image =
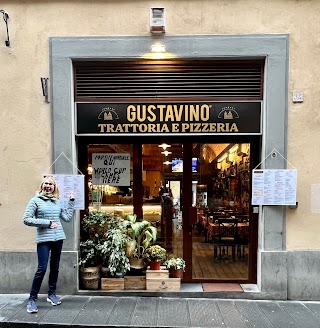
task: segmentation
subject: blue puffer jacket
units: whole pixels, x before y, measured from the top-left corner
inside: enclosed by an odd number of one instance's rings
[[[27,206],[24,214],[23,219],[24,224],[37,227],[36,243],[40,243],[44,242],[62,240],[66,238],[60,219],[66,222],[70,222],[72,220],[74,211],[74,201],[69,201],[67,209],[63,209],[60,200],[55,200],[40,194],[38,194],[32,198]],[[53,229],[49,228],[50,223],[53,219],[59,226]]]

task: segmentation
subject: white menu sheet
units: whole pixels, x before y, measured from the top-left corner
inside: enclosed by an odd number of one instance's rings
[[[297,169],[268,169],[264,170],[252,170],[252,205],[296,205],[297,174]]]
[[[54,178],[58,185],[60,193],[60,200],[66,209],[69,199],[70,195],[73,194],[75,198],[75,209],[84,210],[85,208],[84,185],[84,175],[71,175],[55,174],[51,174]]]
[[[131,185],[130,184],[130,153],[92,153],[92,184],[95,185],[128,186]]]

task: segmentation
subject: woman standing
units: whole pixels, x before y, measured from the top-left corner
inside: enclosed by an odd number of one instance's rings
[[[59,266],[63,242],[66,237],[60,220],[67,222],[72,221],[74,210],[74,196],[70,195],[67,209],[63,209],[59,197],[60,195],[58,186],[55,180],[52,176],[46,176],[43,180],[36,195],[30,201],[26,208],[23,218],[24,224],[37,228],[36,237],[38,262],[38,266],[33,281],[28,302],[27,309],[27,313],[36,313],[38,310],[36,303],[42,282],[48,265],[50,252],[51,252],[50,262],[49,285],[47,301],[53,305],[57,305],[61,304],[61,299],[56,296],[56,286],[58,278]]]

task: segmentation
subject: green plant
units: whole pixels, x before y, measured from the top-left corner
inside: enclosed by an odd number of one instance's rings
[[[102,239],[104,234],[105,234],[108,223],[113,219],[114,215],[113,213],[109,213],[98,211],[91,211],[88,215],[84,215],[82,223],[82,227],[84,231],[88,233],[88,237],[90,237],[90,239]]]
[[[87,240],[83,242],[80,242],[80,258],[78,262],[75,266],[77,265],[81,267],[86,267],[97,266],[99,262],[99,253],[97,247],[98,245],[92,240]]]
[[[101,255],[98,247],[102,241],[109,218],[108,214],[103,212],[95,211],[91,211],[88,215],[84,215],[82,223],[83,230],[85,233],[79,245],[80,247],[79,261],[76,265],[81,267],[85,267],[96,266],[100,264],[101,260]]]
[[[129,259],[126,254],[126,245],[131,239],[128,235],[126,225],[121,218],[114,218],[110,221],[107,232],[105,234],[105,240],[98,248],[104,260],[108,263],[108,267],[111,275],[115,275],[118,272],[124,273],[130,270],[130,266]]]
[[[146,249],[146,258],[150,261],[164,261],[166,258],[166,250],[159,245],[152,245]]]
[[[86,233],[81,237],[83,238],[79,244],[80,248],[80,259],[76,265],[83,267],[96,266],[101,264],[106,265],[107,260],[106,255],[101,252],[101,246],[105,241],[106,233],[109,227],[113,226],[115,224],[120,222],[121,217],[113,214],[99,211],[91,211],[88,215],[84,215],[82,223],[83,231]]]
[[[134,257],[138,259],[145,257],[145,251],[150,245],[156,241],[157,235],[157,229],[152,226],[150,222],[145,220],[141,221],[136,221],[137,217],[134,213],[133,215],[128,215],[125,219],[130,223],[130,227],[132,232],[132,236],[133,240],[127,244],[127,255],[130,257]]]
[[[185,260],[179,257],[172,256],[164,263],[168,270],[174,270],[183,269],[184,272],[186,265]]]

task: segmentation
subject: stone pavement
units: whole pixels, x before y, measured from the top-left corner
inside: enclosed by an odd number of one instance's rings
[[[35,314],[27,314],[26,309],[28,295],[6,294],[0,294],[0,327],[19,327],[23,328],[42,327],[108,327],[175,327],[179,328],[186,327],[196,327],[243,328],[247,327],[266,328],[316,328],[320,327],[320,302],[296,301],[278,301],[206,298],[172,298],[168,297],[92,296],[66,295],[62,297],[62,304],[58,306],[51,306],[46,300],[46,295],[40,295],[38,302],[39,313]]]

